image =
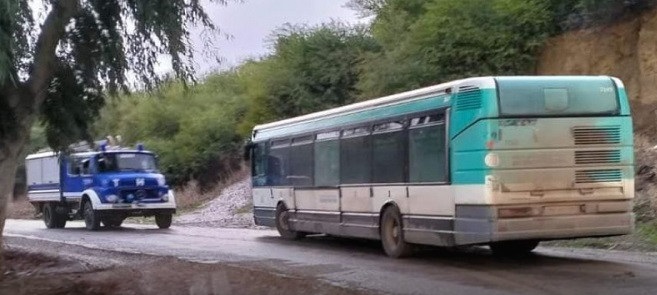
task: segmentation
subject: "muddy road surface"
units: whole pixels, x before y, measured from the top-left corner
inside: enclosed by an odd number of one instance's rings
[[[127,253],[171,257],[194,262],[211,263],[228,263],[234,266],[317,280],[354,289],[389,294],[655,294],[657,287],[657,253],[636,253],[612,251],[539,247],[532,256],[521,258],[495,258],[485,247],[449,250],[426,247],[421,249],[410,259],[396,260],[385,257],[378,242],[315,236],[296,241],[282,240],[274,230],[188,227],[173,227],[168,230],[159,230],[153,225],[126,224],[123,228],[90,232],[85,230],[82,222],[69,222],[65,229],[46,229],[42,221],[26,220],[8,220],[5,229],[6,244],[34,251],[54,252],[58,255],[73,257],[79,254],[79,248],[107,250]],[[106,259],[99,258],[97,263],[108,263]]]

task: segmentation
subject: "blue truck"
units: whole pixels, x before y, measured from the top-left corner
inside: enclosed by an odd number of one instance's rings
[[[119,227],[128,216],[154,216],[157,226],[162,229],[169,228],[176,210],[176,203],[173,191],[167,184],[165,178],[157,169],[157,158],[155,154],[146,150],[140,145],[133,149],[119,148],[112,148],[102,144],[98,150],[71,153],[67,155],[51,152],[36,153],[26,157],[26,171],[28,190],[28,199],[42,215],[47,228],[64,228],[68,220],[83,219],[88,230],[99,230],[102,224],[106,227]]]

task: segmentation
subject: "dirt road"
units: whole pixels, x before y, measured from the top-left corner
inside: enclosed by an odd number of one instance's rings
[[[318,236],[296,241],[281,240],[275,231],[266,230],[186,227],[173,227],[168,230],[159,230],[150,225],[127,225],[120,229],[91,232],[84,230],[82,223],[70,222],[65,229],[47,230],[41,221],[8,220],[5,230],[7,244],[46,252],[53,251],[64,256],[80,255],[78,248],[111,250],[129,253],[174,257],[189,261],[208,263],[229,263],[235,266],[315,279],[351,288],[394,294],[653,294],[657,288],[657,254],[648,254],[595,250],[582,250],[551,248],[539,248],[533,256],[520,259],[493,258],[486,248],[452,251],[431,248],[423,249],[412,259],[395,260],[384,257],[377,242],[342,239]]]

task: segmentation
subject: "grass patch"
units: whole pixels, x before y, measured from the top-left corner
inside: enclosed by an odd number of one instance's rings
[[[35,208],[27,199],[27,197],[20,197],[17,199],[9,202],[8,207],[7,214],[7,218],[12,219],[38,219]]]
[[[250,202],[236,209],[234,213],[237,214],[243,214],[252,213],[253,211],[253,204]]]
[[[652,222],[641,224],[637,226],[636,235],[638,235],[641,239],[643,241],[650,245],[652,245],[657,251],[657,223],[656,221],[652,221]]]

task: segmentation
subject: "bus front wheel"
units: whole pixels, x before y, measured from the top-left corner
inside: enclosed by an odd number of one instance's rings
[[[277,206],[275,220],[277,230],[281,236],[286,239],[293,240],[299,239],[304,237],[305,235],[304,233],[292,230],[290,226],[289,219],[290,216],[289,211],[282,203]]]
[[[388,256],[394,258],[401,258],[410,256],[413,251],[413,245],[404,241],[402,218],[398,208],[394,206],[392,206],[385,209],[381,219],[381,223],[380,232],[383,249]]]

